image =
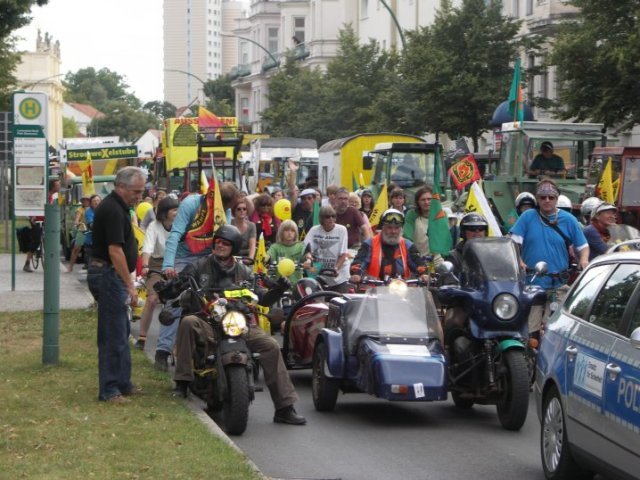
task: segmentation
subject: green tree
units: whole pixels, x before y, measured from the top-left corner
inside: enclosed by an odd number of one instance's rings
[[[136,142],[148,129],[157,129],[161,127],[159,119],[153,114],[132,108],[125,100],[110,102],[108,109],[104,112],[106,117],[93,119],[88,127],[88,133],[92,136],[119,136],[122,141]]]
[[[176,107],[169,102],[165,101],[151,101],[144,104],[143,109],[147,112],[152,114],[160,119],[172,118],[176,116]]]
[[[231,85],[231,81],[228,75],[223,75],[214,80],[209,80],[204,84],[203,89],[204,93],[207,98],[205,108],[219,116],[235,116],[235,91]]]
[[[65,96],[65,101],[89,104],[100,110],[108,110],[110,102],[123,101],[134,109],[141,109],[141,102],[132,94],[128,92],[129,86],[121,75],[106,68],[103,68],[97,71],[92,67],[81,69],[74,73],[70,71],[65,77],[63,83],[66,89]]]
[[[12,32],[30,23],[31,19],[29,15],[32,7],[35,5],[42,6],[48,3],[48,0],[2,0],[0,3],[0,110],[5,111],[9,109],[11,93],[15,87],[17,82],[13,73],[20,59],[20,55],[15,50],[15,39],[12,35]]]
[[[77,137],[79,133],[79,128],[75,120],[67,117],[63,117],[63,138],[70,138]]]
[[[425,131],[446,133],[451,137],[467,136],[473,139],[474,152],[478,150],[478,138],[487,128],[495,107],[507,98],[512,74],[510,63],[522,48],[535,48],[534,42],[517,38],[519,22],[505,17],[501,14],[502,6],[501,1],[464,0],[459,8],[452,7],[450,0],[443,0],[432,25],[407,34],[407,46],[404,51],[400,69],[403,81],[401,86],[407,108],[406,119],[406,129],[418,134]]]
[[[574,118],[579,121],[589,120],[604,123],[621,131],[629,129],[640,122],[640,28],[640,0],[621,0],[613,2],[603,2],[596,0],[572,0],[571,4],[580,8],[581,12],[577,18],[559,26],[555,42],[548,63],[556,66],[558,89],[556,112],[563,119]]]

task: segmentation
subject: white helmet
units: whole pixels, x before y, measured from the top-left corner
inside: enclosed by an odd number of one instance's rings
[[[529,205],[533,208],[535,208],[537,203],[534,195],[528,192],[523,192],[518,195],[515,200],[515,205],[516,209],[520,214],[521,207],[524,205]]]
[[[557,205],[558,208],[562,209],[566,209],[571,212],[572,207],[572,203],[568,197],[564,195],[559,195]]]
[[[603,203],[602,200],[596,197],[589,197],[582,202],[580,210],[580,217],[583,223],[587,226],[590,222],[590,220],[593,209]]]

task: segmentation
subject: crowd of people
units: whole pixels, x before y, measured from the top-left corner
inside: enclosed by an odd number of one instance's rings
[[[267,262],[289,257],[298,266],[288,279],[294,283],[305,274],[329,269],[335,272],[334,290],[346,293],[351,284],[361,282],[364,276],[382,279],[389,277],[419,277],[427,283],[431,266],[450,260],[457,274],[461,275],[460,259],[465,243],[488,234],[488,221],[479,213],[468,213],[460,218],[449,210],[451,236],[455,244],[449,255],[432,255],[429,249],[429,214],[433,192],[429,186],[419,187],[412,199],[413,207],[407,208],[405,191],[397,187],[390,192],[388,207],[372,227],[371,220],[376,200],[368,188],[353,192],[337,186],[329,186],[325,192],[310,188],[286,192],[274,186],[261,193],[247,195],[230,182],[221,182],[220,190],[226,225],[207,237],[198,237],[194,232],[201,232],[209,195],[196,193],[179,197],[159,191],[147,199],[152,205],[138,222],[146,234],[139,258],[132,222],[132,214],[145,194],[145,172],[132,166],[118,171],[114,191],[102,200],[97,196],[84,199],[76,217],[77,231],[76,242],[88,251],[88,284],[98,306],[99,400],[125,404],[128,395],[136,393],[131,377],[127,305],[137,306],[136,272],[146,278],[147,297],[135,346],[143,350],[158,299],[152,286],[162,278],[175,278],[182,271],[204,271],[227,282],[250,276],[252,271],[234,259],[238,256],[255,259],[259,238],[264,238]],[[560,190],[552,180],[544,179],[537,184],[534,192],[521,195],[515,200],[519,218],[508,233],[521,250],[521,268],[530,270],[540,259],[548,263],[550,272],[564,272],[573,261],[583,268],[594,256],[605,252],[608,229],[615,221],[616,207],[601,203],[593,210],[589,225],[584,229],[573,215],[558,208]],[[172,355],[176,359],[175,379],[177,392],[186,396],[186,386],[193,376],[190,355],[196,344],[210,341],[209,333],[200,320],[174,306],[162,319],[155,354],[155,367],[166,372]],[[274,421],[298,425],[307,422],[293,407],[297,398],[275,341],[253,324],[249,333],[250,346],[264,357],[265,376],[275,407]],[[545,312],[543,308],[530,316],[530,330],[534,334],[540,330]],[[289,215],[284,219],[273,207],[284,198],[290,202]],[[549,276],[535,280],[545,288],[551,288]],[[73,254],[67,270],[72,271],[77,255]],[[453,323],[464,322],[452,312]]]

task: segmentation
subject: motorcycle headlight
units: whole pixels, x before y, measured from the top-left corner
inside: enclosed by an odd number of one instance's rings
[[[493,313],[500,319],[506,321],[513,319],[517,314],[519,310],[519,304],[516,298],[510,294],[504,293],[496,296],[493,301],[492,305]]]
[[[246,319],[244,315],[239,312],[235,311],[231,311],[226,314],[223,318],[222,323],[222,328],[226,335],[233,337],[239,336],[248,331]]]
[[[403,298],[407,297],[406,296],[408,291],[408,287],[406,283],[401,280],[395,279],[389,283],[389,289],[390,293],[397,295]]]

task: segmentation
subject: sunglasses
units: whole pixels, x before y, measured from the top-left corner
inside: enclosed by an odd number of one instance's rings
[[[216,239],[215,242],[216,245],[221,245],[227,247],[231,247],[232,245],[230,241],[223,239]]]
[[[245,207],[238,207],[237,206],[236,211],[245,211],[248,209]]]
[[[466,227],[466,229],[467,231],[478,232],[486,231],[486,227],[478,226],[474,226],[470,227]]]
[[[541,200],[548,200],[552,201],[557,199],[557,196],[549,195],[541,195],[537,197]]]

